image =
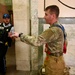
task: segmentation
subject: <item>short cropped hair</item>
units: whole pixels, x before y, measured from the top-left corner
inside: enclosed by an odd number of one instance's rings
[[[55,5],[51,5],[47,7],[46,6],[45,11],[50,10],[51,13],[55,13],[57,18],[59,15],[59,11],[60,13],[59,8],[59,7]]]

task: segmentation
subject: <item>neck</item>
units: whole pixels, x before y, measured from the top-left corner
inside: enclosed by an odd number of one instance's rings
[[[57,19],[53,20],[52,20],[50,24],[51,25],[52,25],[57,22]]]

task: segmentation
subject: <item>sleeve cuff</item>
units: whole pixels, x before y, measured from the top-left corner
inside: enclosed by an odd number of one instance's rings
[[[19,36],[20,37],[23,33],[20,33]]]

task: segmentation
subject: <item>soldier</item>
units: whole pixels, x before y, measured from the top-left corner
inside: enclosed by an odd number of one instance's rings
[[[20,34],[16,32],[12,35],[11,33],[10,37],[20,37],[20,39],[21,41],[31,45],[34,46],[40,46],[44,44],[46,44],[46,49],[45,47],[46,53],[46,58],[44,63],[45,69],[46,74],[44,75],[66,75],[64,72],[65,68],[65,64],[63,56],[63,52],[64,40],[63,30],[59,27],[57,25],[61,26],[58,22],[59,13],[59,9],[58,6],[54,5],[53,5],[46,7],[45,12],[44,20],[45,19],[47,24],[50,24],[50,28],[41,33],[38,37],[34,36],[25,35],[22,33],[20,33]]]
[[[0,75],[5,75],[6,69],[6,62],[5,57],[8,47],[12,46],[11,45],[11,41],[13,40],[9,37],[8,38],[8,33],[13,30],[14,30],[14,28],[10,23],[10,15],[8,14],[4,14],[3,17],[3,23],[0,24]]]

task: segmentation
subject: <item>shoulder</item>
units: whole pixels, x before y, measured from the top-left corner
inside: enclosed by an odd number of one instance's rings
[[[14,27],[11,23],[9,26],[10,29],[14,28]]]
[[[46,30],[39,35],[47,38],[53,35],[54,35],[54,33],[52,29],[50,28]]]
[[[51,31],[55,33],[61,31],[62,31],[59,27],[55,26],[52,26],[50,29]]]
[[[3,23],[0,23],[0,25],[3,25]]]
[[[12,24],[10,31],[15,31],[14,26]]]
[[[55,36],[55,37],[59,37],[60,34],[62,37],[63,33],[63,32],[60,27],[56,26],[53,26],[50,28],[53,33]]]
[[[14,28],[14,25],[11,24],[11,28]]]
[[[12,26],[14,25],[10,24],[11,27],[14,27]]]
[[[54,28],[50,28],[44,31],[46,33],[53,32]]]
[[[0,27],[4,27],[2,22],[1,24],[0,22]]]

